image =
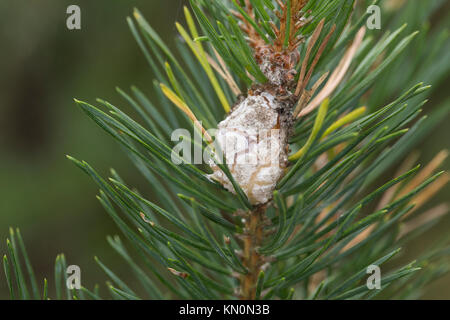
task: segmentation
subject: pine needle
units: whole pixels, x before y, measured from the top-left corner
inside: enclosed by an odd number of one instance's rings
[[[365,107],[360,107],[341,118],[328,127],[323,134],[321,138],[322,139],[323,139],[331,133],[345,125],[350,123],[358,119],[359,118],[366,112],[367,108]]]
[[[294,154],[289,157],[289,160],[292,161],[298,160],[301,157],[307,152],[316,138],[318,134],[322,127],[329,105],[329,99],[325,99],[322,103],[319,109],[313,128],[309,137],[307,141],[303,147]]]
[[[178,107],[193,123],[202,133],[203,137],[207,140],[208,144],[214,142],[210,136],[197,119],[191,110],[184,101],[181,100],[172,90],[162,83],[160,85],[161,89],[168,99]]]

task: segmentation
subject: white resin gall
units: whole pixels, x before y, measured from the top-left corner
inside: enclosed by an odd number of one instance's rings
[[[246,194],[250,202],[254,205],[263,204],[269,201],[277,183],[283,175],[287,162],[287,131],[280,123],[280,115],[278,111],[282,108],[273,95],[264,92],[258,95],[249,96],[234,108],[230,115],[218,125],[215,143],[219,145],[223,155],[220,159],[224,159],[233,177]],[[208,177],[219,182],[228,190],[234,193],[234,189],[231,183],[224,173],[214,163],[210,163],[215,172]]]

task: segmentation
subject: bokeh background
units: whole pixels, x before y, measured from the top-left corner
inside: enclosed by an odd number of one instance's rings
[[[112,166],[132,185],[140,186],[140,190],[149,190],[117,144],[86,117],[73,103],[73,97],[92,102],[98,97],[106,98],[128,112],[132,112],[115,92],[116,85],[127,90],[131,85],[136,85],[151,95],[153,76],[131,34],[125,20],[137,6],[152,25],[170,45],[176,34],[174,22],[182,19],[182,7],[187,1],[171,0],[86,0],[82,1],[54,0],[1,0],[0,8],[0,252],[5,252],[5,243],[9,226],[20,227],[38,278],[47,276],[52,286],[54,259],[58,253],[64,252],[69,264],[80,265],[82,272],[82,282],[90,287],[95,283],[103,284],[106,278],[93,260],[94,255],[99,255],[106,264],[115,266],[115,270],[123,278],[128,278],[124,263],[116,263],[118,259],[106,243],[106,235],[119,233],[96,200],[97,188],[91,180],[64,157],[68,154],[87,161],[105,176]],[[417,149],[421,152],[420,162],[425,163],[443,148],[449,148],[450,132],[447,117]],[[450,232],[450,219],[446,220],[407,249],[407,255],[412,256],[438,235]],[[425,297],[432,299],[450,299],[450,277],[448,276],[429,286]],[[82,12],[82,30],[71,31],[66,28],[66,8],[71,4],[80,5]],[[448,69],[445,79],[433,92],[432,99],[426,108],[430,110],[448,100]],[[4,274],[0,271],[0,299],[8,297]],[[448,200],[450,192],[447,186],[434,200],[435,204]],[[406,50],[416,50],[414,44]],[[405,1],[393,1],[399,5]],[[408,0],[419,2],[424,0]]]

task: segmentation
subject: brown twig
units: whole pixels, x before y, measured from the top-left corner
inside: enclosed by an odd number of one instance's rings
[[[248,213],[245,223],[245,234],[243,238],[242,264],[248,269],[248,273],[241,276],[240,283],[240,298],[244,300],[254,300],[256,295],[256,285],[261,268],[266,261],[264,256],[258,253],[257,249],[261,246],[264,236],[263,229],[265,225],[265,216],[266,206],[261,206]]]
[[[225,81],[226,81],[230,88],[236,96],[238,96],[242,93],[238,86],[234,80],[227,67],[221,56],[220,56],[214,48],[212,48],[213,51],[216,57],[219,64],[219,66],[209,54],[206,54],[208,61],[211,65]]]
[[[432,221],[440,218],[446,214],[450,211],[450,207],[448,203],[443,203],[427,211],[404,224],[401,228],[397,239],[401,238],[412,231]]]
[[[304,90],[298,102],[293,114],[293,117],[296,118],[298,114],[309,101],[328,76],[330,72],[327,72],[321,76],[315,83],[312,87],[311,90]]]
[[[328,33],[322,42],[314,58],[307,75],[303,83],[304,87],[308,84],[314,70],[328,43],[330,38],[334,32],[337,25],[333,25]],[[301,90],[305,89],[303,87]]]
[[[298,117],[305,116],[311,112],[323,102],[323,100],[330,96],[338,86],[344,77],[355,55],[357,50],[360,46],[364,37],[365,33],[365,29],[363,26],[358,32],[352,44],[346,52],[340,62],[338,66],[324,87],[312,101],[299,113]]]
[[[302,88],[306,86],[303,83],[309,58],[313,48],[320,35],[321,32],[324,25],[325,20],[323,19],[322,19],[317,26],[311,37],[310,41],[308,44],[307,50],[302,64],[295,94],[298,97],[300,93]]]
[[[421,170],[418,175],[415,176],[407,186],[403,189],[399,195],[400,198],[410,192],[417,187],[430,176],[435,172],[438,167],[443,163],[448,156],[449,152],[446,150],[442,150]]]

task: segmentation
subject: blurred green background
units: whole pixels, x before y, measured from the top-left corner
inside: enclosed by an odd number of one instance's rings
[[[72,98],[93,102],[98,96],[107,99],[129,112],[131,111],[115,92],[116,85],[127,90],[133,83],[151,95],[153,77],[127,26],[126,17],[131,15],[133,7],[138,7],[152,25],[169,43],[176,34],[174,22],[182,19],[182,6],[187,1],[171,0],[92,0],[78,1],[56,0],[2,0],[0,6],[0,252],[5,252],[5,241],[9,226],[20,227],[38,278],[47,276],[52,286],[54,257],[64,251],[69,264],[80,265],[82,272],[82,283],[90,287],[95,283],[103,283],[106,278],[94,262],[93,256],[98,254],[107,265],[114,266],[118,274],[127,279],[127,271],[123,263],[115,263],[118,259],[107,245],[105,236],[119,233],[96,200],[97,188],[93,182],[64,157],[69,154],[89,162],[104,176],[112,166],[132,185],[142,185],[142,180],[117,144],[75,107]],[[422,163],[429,161],[442,147],[449,148],[450,128],[445,120],[420,147]],[[82,13],[82,30],[69,31],[66,27],[66,8],[71,4],[80,5]],[[429,287],[426,298],[450,298],[450,276]],[[446,85],[435,91],[428,108],[432,108],[448,98],[448,81]],[[426,236],[431,239],[436,234],[448,233],[450,223],[448,219]],[[7,290],[3,272],[0,272],[0,298],[7,298]],[[439,203],[448,199],[449,189],[445,188],[434,201]],[[407,250],[407,256],[413,256],[416,249],[421,249],[423,241]],[[416,50],[413,44],[406,50]],[[141,190],[150,190],[144,185]]]

